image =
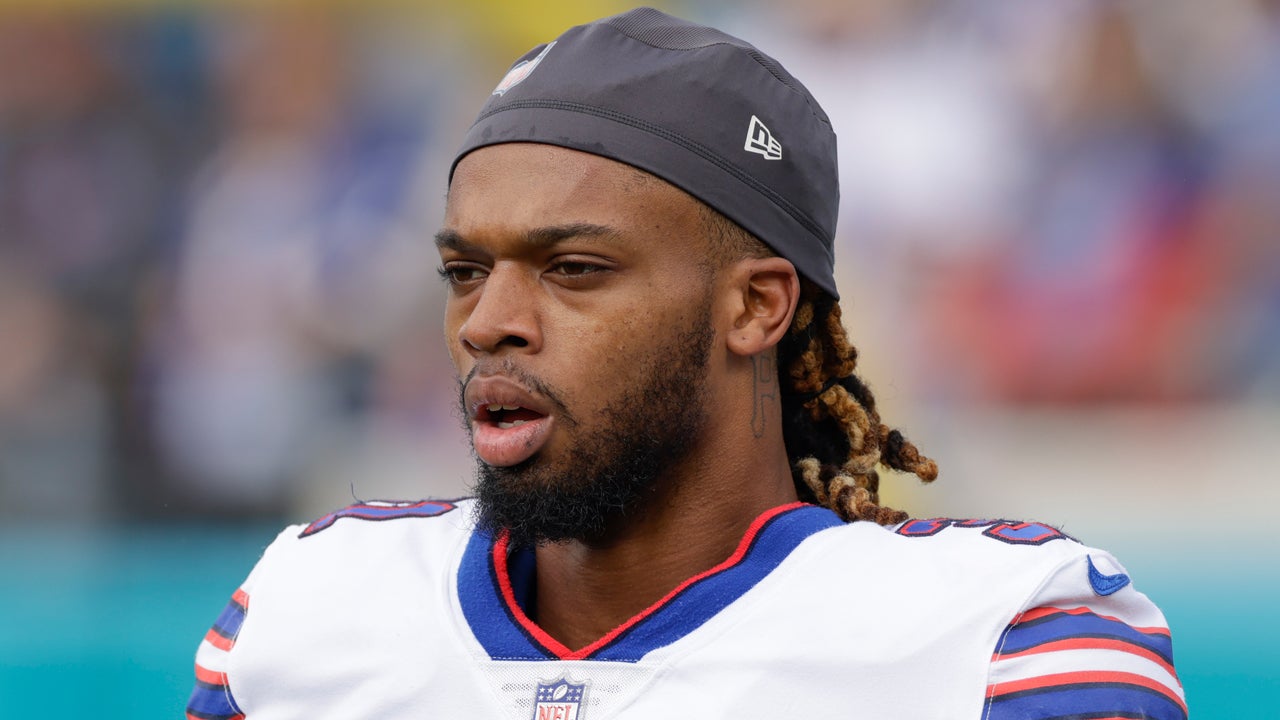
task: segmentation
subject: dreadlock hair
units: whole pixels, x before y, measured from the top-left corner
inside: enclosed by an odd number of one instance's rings
[[[868,520],[884,525],[899,523],[910,517],[907,513],[879,504],[879,466],[913,474],[926,483],[935,480],[939,471],[935,462],[924,456],[899,430],[890,428],[881,421],[871,389],[856,373],[858,352],[849,339],[841,319],[841,308],[835,298],[802,277],[800,301],[788,332],[776,348],[782,409],[784,441],[799,499],[831,508],[845,521]],[[713,257],[722,262],[777,255],[767,245],[709,206],[701,206]]]

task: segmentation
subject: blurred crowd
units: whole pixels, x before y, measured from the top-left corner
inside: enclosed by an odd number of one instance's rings
[[[494,28],[496,1],[475,9],[281,4],[135,6],[115,11],[0,9],[0,519],[124,520],[275,516],[300,507],[322,511],[335,499],[464,493],[470,461],[455,411],[456,382],[439,338],[442,300],[433,245],[453,145],[508,62],[530,46],[518,13]],[[832,118],[840,141],[843,203],[838,257],[848,316],[873,384],[885,376],[912,403],[1065,406],[1116,404],[1280,403],[1280,3],[1270,0],[1013,3],[996,0],[810,0],[751,4],[705,1],[663,8],[721,26],[763,47],[811,87]],[[619,9],[580,3],[561,13],[578,22]]]
[[[1280,51],[1280,4],[1269,0],[1114,0],[1020,3],[913,0],[798,0],[765,24],[783,37],[782,61],[809,84],[832,117],[841,146],[843,259],[861,315],[913,370],[903,384],[933,401],[1032,404],[1247,402],[1280,400]]]

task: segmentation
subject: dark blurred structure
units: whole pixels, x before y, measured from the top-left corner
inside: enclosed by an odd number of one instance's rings
[[[454,494],[464,490],[469,459],[452,411],[453,375],[438,341],[441,298],[430,239],[443,202],[443,175],[453,144],[507,61],[527,48],[530,10],[496,2],[447,9],[267,3],[261,6],[157,5],[113,12],[13,10],[0,11],[0,519],[130,520],[304,515],[356,496]],[[1280,62],[1280,7],[1264,0],[1033,3],[803,0],[785,8],[704,2],[677,11],[723,24],[774,53],[812,87],[837,124],[845,179],[841,273],[867,363],[889,366],[899,401],[1080,409],[1122,404],[1157,407],[1280,403]],[[555,26],[617,9],[603,4],[538,20]]]

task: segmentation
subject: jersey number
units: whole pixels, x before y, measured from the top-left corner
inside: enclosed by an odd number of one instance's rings
[[[963,520],[942,518],[909,520],[899,527],[896,532],[901,535],[909,537],[924,537],[934,535],[949,527],[983,529],[983,535],[1011,544],[1026,545],[1041,545],[1057,539],[1071,539],[1068,535],[1048,525],[1032,522],[1016,522],[1000,520]]]

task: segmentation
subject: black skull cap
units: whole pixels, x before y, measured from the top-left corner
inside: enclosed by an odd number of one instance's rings
[[[651,8],[641,8],[569,29],[553,42],[537,46],[517,61],[497,86],[466,135],[450,170],[450,181],[459,160],[476,149],[502,143],[529,142],[555,145],[603,156],[649,172],[684,190],[742,226],[796,266],[800,274],[837,298],[834,276],[834,240],[839,198],[835,135],[826,115],[807,89],[777,62],[744,41],[713,28],[679,19]]]

